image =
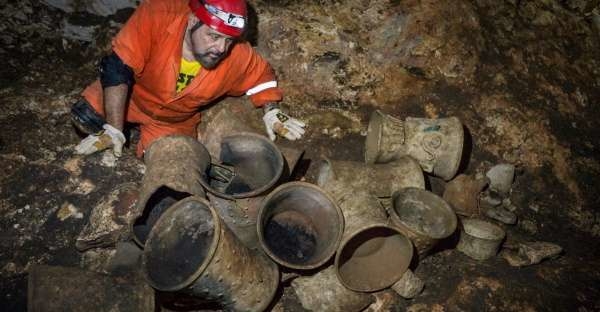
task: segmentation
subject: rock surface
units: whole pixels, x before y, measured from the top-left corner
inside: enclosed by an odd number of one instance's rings
[[[530,265],[537,264],[546,259],[558,256],[563,250],[563,248],[555,244],[547,242],[526,242],[519,244],[517,249],[506,249],[502,251],[502,257],[512,266],[520,267]]]
[[[399,281],[394,284],[391,288],[399,295],[404,298],[409,299],[413,298],[420,294],[425,286],[423,281],[410,270],[407,270]]]
[[[600,309],[600,246],[600,213],[597,193],[600,176],[599,142],[600,114],[597,103],[600,99],[600,36],[597,1],[570,0],[496,1],[373,0],[368,2],[355,0],[292,1],[252,0],[251,5],[258,18],[249,37],[263,55],[273,64],[286,95],[283,107],[308,123],[307,136],[296,143],[278,142],[282,146],[301,145],[306,151],[304,169],[297,172],[295,178],[315,181],[309,162],[324,158],[361,161],[368,116],[377,108],[398,118],[458,116],[469,134],[464,163],[459,173],[483,175],[493,164],[510,163],[519,168],[509,196],[519,224],[507,227],[507,241],[551,241],[565,248],[560,258],[516,269],[498,257],[480,263],[457,252],[451,239],[437,253],[422,260],[414,270],[428,286],[421,295],[409,301],[399,300],[394,309],[413,311],[472,311],[491,310],[514,311],[592,311]],[[121,183],[140,181],[144,166],[134,155],[137,133],[129,133],[130,143],[121,159],[103,159],[101,154],[73,161],[72,149],[80,138],[70,124],[68,110],[86,84],[95,79],[98,59],[110,49],[110,39],[125,21],[132,9],[123,9],[105,17],[82,11],[67,13],[38,1],[26,0],[15,2],[3,0],[0,6],[0,91],[2,106],[0,113],[0,233],[0,304],[6,311],[25,311],[27,270],[34,264],[79,266],[102,271],[114,250],[97,250],[97,257],[76,252],[75,240],[92,214],[95,203]],[[284,311],[303,311],[290,287],[284,287],[275,306]],[[59,31],[67,21],[70,25],[96,29],[91,37],[77,38]],[[246,120],[261,129],[260,111],[250,111]],[[243,99],[228,99],[219,105],[248,106]],[[431,177],[430,186],[443,190],[444,184]]]

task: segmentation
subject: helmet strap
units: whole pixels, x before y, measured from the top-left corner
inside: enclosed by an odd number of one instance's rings
[[[190,34],[192,34],[203,25],[203,22],[198,20],[190,29]]]

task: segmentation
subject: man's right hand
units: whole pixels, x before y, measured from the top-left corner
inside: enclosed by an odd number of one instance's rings
[[[295,140],[300,139],[305,132],[304,127],[305,127],[305,123],[297,119],[290,116],[283,112],[279,108],[275,108],[266,112],[263,118],[269,138],[273,141],[276,139],[276,133],[284,137],[289,140]]]
[[[126,140],[122,132],[109,124],[102,125],[104,130],[98,133],[89,135],[80,142],[75,148],[75,154],[88,155],[110,148],[112,148],[115,156],[119,158],[122,154],[122,149]]]

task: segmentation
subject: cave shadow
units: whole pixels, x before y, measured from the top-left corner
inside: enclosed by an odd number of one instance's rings
[[[254,6],[247,2],[247,26],[242,35],[242,40],[249,42],[253,46],[257,46],[259,37],[258,27],[259,19],[258,15]]]
[[[469,163],[473,152],[473,139],[470,130],[464,124],[463,127],[464,137],[462,154],[461,158],[457,172],[459,174],[465,172],[468,168]]]

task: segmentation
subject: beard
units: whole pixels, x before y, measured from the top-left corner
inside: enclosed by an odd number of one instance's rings
[[[225,57],[225,53],[216,54],[214,53],[209,52],[205,53],[194,53],[194,56],[196,60],[200,63],[202,67],[208,69],[212,69],[216,67],[221,60]]]

